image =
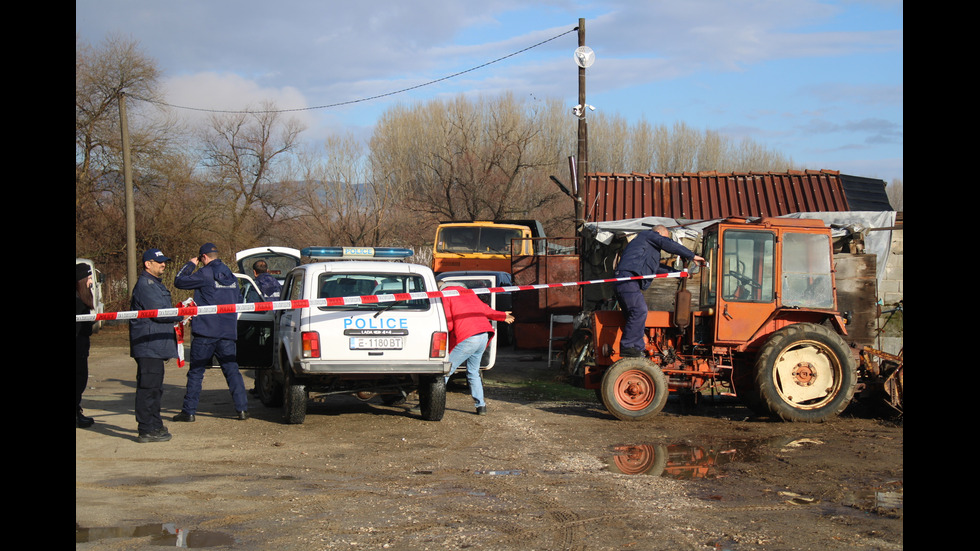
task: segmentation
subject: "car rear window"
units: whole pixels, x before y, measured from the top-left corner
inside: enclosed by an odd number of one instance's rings
[[[371,273],[367,274],[345,273],[324,273],[319,276],[317,284],[317,298],[356,297],[370,295],[380,295],[401,293],[426,292],[425,281],[422,276],[413,274],[389,274]],[[322,310],[346,310],[350,309],[363,310],[428,310],[431,306],[431,301],[427,298],[404,301],[373,303],[350,304],[342,306],[331,306],[321,307]]]

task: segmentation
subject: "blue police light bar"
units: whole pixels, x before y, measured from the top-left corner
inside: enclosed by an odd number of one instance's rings
[[[370,259],[379,259],[406,258],[414,255],[414,250],[409,248],[387,247],[309,247],[301,249],[301,255],[313,258]]]

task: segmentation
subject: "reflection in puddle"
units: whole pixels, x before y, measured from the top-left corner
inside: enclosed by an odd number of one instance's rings
[[[753,442],[749,441],[725,443],[715,448],[683,444],[640,444],[612,446],[612,458],[607,462],[610,471],[631,475],[661,476],[679,480],[710,479],[723,477],[718,467],[727,463],[764,460],[769,454],[765,450],[774,448],[784,452],[798,448],[823,444],[821,440],[810,438],[797,438],[787,441]],[[900,480],[889,484],[898,487],[897,491],[868,490],[850,495],[844,500],[847,505],[866,510],[872,510],[886,513],[903,508],[903,494]],[[782,492],[781,497],[794,504],[808,504],[816,502],[815,498]]]
[[[903,492],[890,492],[876,491],[874,496],[875,500],[875,506],[879,508],[890,509],[897,509],[903,507]]]
[[[235,544],[234,538],[224,533],[201,530],[192,531],[178,528],[173,523],[157,524],[123,527],[106,527],[84,528],[76,525],[76,543],[85,543],[114,538],[135,538],[150,537],[150,544],[192,549],[222,546]]]
[[[682,444],[663,445],[659,444],[639,444],[639,445],[614,446],[614,454],[609,464],[612,470],[625,474],[635,475],[640,474],[666,477],[683,480],[699,478],[712,478],[717,477],[714,467],[721,464],[731,462],[737,454],[737,450],[732,448],[717,450]]]
[[[904,495],[902,489],[894,491],[874,490],[852,491],[845,496],[845,500],[849,505],[866,510],[876,511],[887,514],[890,511],[895,511],[903,508]]]

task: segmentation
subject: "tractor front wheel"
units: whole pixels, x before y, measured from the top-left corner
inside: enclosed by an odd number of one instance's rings
[[[638,421],[654,416],[662,410],[666,403],[669,391],[666,377],[657,365],[644,358],[631,358],[620,359],[609,367],[603,376],[601,387],[601,398],[608,411],[618,419],[628,421]]]

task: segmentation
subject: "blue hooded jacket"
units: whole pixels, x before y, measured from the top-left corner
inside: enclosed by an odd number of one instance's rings
[[[280,300],[281,286],[275,277],[268,273],[260,273],[255,280],[255,281],[265,299],[277,301]]]
[[[237,280],[228,267],[217,258],[202,266],[195,272],[194,262],[188,262],[181,268],[175,278],[175,285],[178,289],[194,290],[194,301],[197,306],[205,306],[241,303],[241,296]],[[193,336],[237,340],[237,313],[209,314],[195,316],[191,323]]]
[[[666,251],[680,256],[689,261],[693,259],[695,254],[684,246],[652,230],[647,230],[638,233],[627,245],[624,249],[616,271],[616,277],[631,277],[671,272],[660,264],[661,251]],[[646,289],[651,283],[651,279],[639,280],[641,289]]]

